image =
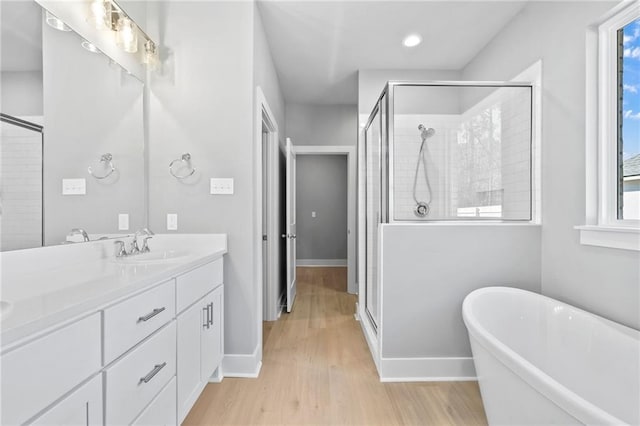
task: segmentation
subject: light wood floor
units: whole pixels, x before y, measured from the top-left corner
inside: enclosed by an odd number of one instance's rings
[[[283,314],[277,322],[263,323],[263,364],[259,379],[225,378],[221,384],[209,384],[186,419],[183,425],[286,425],[320,424],[325,425],[487,425],[477,385],[471,382],[381,383],[359,324],[354,318],[356,296],[346,294],[346,268],[298,268],[298,294],[293,314]]]

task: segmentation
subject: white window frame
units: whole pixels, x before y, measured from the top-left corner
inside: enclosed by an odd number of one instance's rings
[[[626,1],[614,8],[608,16],[590,28],[587,34],[587,51],[586,136],[587,142],[586,161],[586,225],[576,227],[580,232],[580,240],[581,244],[640,251],[640,220],[620,220],[617,216],[618,191],[617,172],[618,162],[617,107],[617,31],[621,28],[640,17],[640,7],[637,1]]]

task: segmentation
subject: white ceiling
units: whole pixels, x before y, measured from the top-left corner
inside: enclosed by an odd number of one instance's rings
[[[41,8],[33,1],[0,1],[1,13],[0,31],[1,51],[0,65],[2,71],[37,71],[42,70],[42,19]]]
[[[259,0],[258,6],[280,81],[281,88],[287,102],[319,104],[357,104],[357,69],[439,69],[460,70],[525,6],[526,1],[427,1],[321,1]],[[419,32],[423,38],[422,44],[412,50],[402,46],[401,41],[408,33]]]

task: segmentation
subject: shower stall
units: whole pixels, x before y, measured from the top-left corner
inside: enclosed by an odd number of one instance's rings
[[[364,127],[360,144],[362,202],[366,212],[363,229],[364,242],[363,271],[365,311],[373,330],[377,333],[380,324],[381,294],[379,287],[381,277],[380,228],[386,224],[460,224],[464,222],[531,222],[536,215],[534,199],[534,156],[532,140],[533,85],[529,83],[509,82],[437,82],[389,81],[383,90]]]

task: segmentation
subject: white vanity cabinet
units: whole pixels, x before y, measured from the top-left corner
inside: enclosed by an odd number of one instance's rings
[[[50,426],[54,425],[77,426],[90,426],[103,424],[102,378],[100,374],[88,382],[61,401],[48,411],[31,423],[32,426]]]
[[[181,273],[184,269],[166,273],[134,293],[103,304],[59,326],[55,326],[4,350],[0,358],[0,425],[101,425],[175,425],[182,422],[206,385],[220,366],[223,355],[223,259],[219,258]],[[216,379],[222,379],[219,370]]]
[[[223,351],[223,302],[224,294],[222,282],[223,278],[222,259],[212,263],[177,278],[177,298],[179,309],[177,317],[178,334],[177,341],[177,380],[178,424],[183,421],[214,373],[221,363]],[[180,311],[181,302],[184,310]]]
[[[66,394],[98,372],[101,367],[101,324],[99,312],[64,326],[6,353],[0,359],[1,388],[0,397],[0,425],[15,425],[25,423],[56,402]]]

